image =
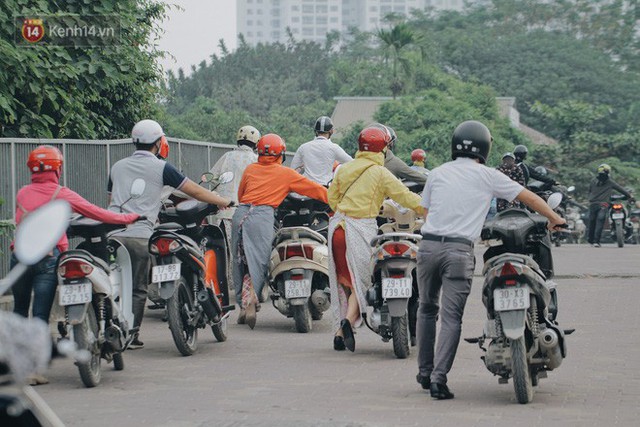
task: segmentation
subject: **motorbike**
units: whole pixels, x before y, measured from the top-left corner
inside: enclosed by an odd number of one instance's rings
[[[570,193],[575,192],[575,186],[571,186],[567,187],[559,185],[554,185],[535,180],[533,180],[529,183],[528,188],[546,201],[551,194],[559,194],[563,197],[559,204],[554,210],[557,213],[562,217],[566,219],[567,208],[569,204],[576,204],[571,199]],[[568,237],[572,235],[572,230],[570,228],[566,231],[555,231],[551,233],[551,241],[556,247],[560,247],[563,241],[566,241]]]
[[[133,282],[131,258],[126,248],[110,233],[127,227],[121,224],[108,224],[82,217],[77,217],[70,222],[68,233],[69,237],[77,237],[83,240],[75,249],[64,251],[59,257],[57,273],[59,284],[57,291],[58,306],[63,310],[64,315],[58,319],[58,328],[61,338],[70,338],[81,349],[89,350],[91,359],[85,363],[76,363],[83,383],[86,387],[95,387],[101,382],[101,359],[109,363],[113,362],[114,369],[119,371],[124,369],[123,353],[133,339],[138,329],[133,328],[132,297]],[[146,185],[144,179],[136,179],[132,185],[131,196],[125,203],[141,196]]]
[[[610,231],[612,240],[615,241],[620,248],[624,246],[625,241],[632,241],[634,237],[634,226],[629,217],[628,210],[622,201],[627,199],[626,196],[620,195],[612,195],[610,204],[609,217]]]
[[[282,314],[289,318],[293,317],[297,332],[306,333],[312,331],[312,320],[321,320],[324,312],[330,308],[330,296],[328,272],[328,255],[327,236],[329,219],[326,204],[291,192],[276,211],[276,232],[270,259],[269,287],[273,306]]]
[[[566,336],[574,331],[561,329],[557,321],[558,308],[556,287],[553,281],[553,266],[546,218],[520,209],[510,209],[497,214],[494,219],[485,224],[480,237],[490,245],[484,256],[485,264],[483,269],[484,281],[482,292],[482,300],[487,312],[483,333],[479,338],[466,338],[466,342],[477,343],[484,353],[481,358],[489,371],[499,377],[499,384],[505,384],[512,378],[517,401],[523,405],[533,399],[533,387],[538,385],[539,378],[547,378],[547,372],[558,368],[567,354]],[[550,197],[548,202],[552,209],[562,196],[558,194]]]
[[[631,222],[633,229],[633,243],[640,244],[640,202],[636,202],[636,204],[631,206],[629,214],[629,219]]]
[[[185,200],[172,207],[161,210],[159,217],[160,222],[149,240],[149,251],[155,258],[155,265],[152,269],[152,283],[157,284],[158,296],[164,300],[167,319],[175,345],[183,356],[191,356],[197,349],[197,335],[198,329],[210,326],[214,336],[220,343],[227,340],[227,320],[234,305],[230,304],[226,271],[228,244],[225,233],[219,226],[208,224],[204,221],[206,217],[218,211],[218,207],[194,200]],[[217,177],[208,173],[203,175],[203,182],[222,184],[233,180],[233,173],[227,172]]]
[[[0,426],[34,426],[61,427],[65,425],[33,388],[26,384],[28,376],[35,372],[42,372],[48,366],[51,356],[64,355],[73,355],[75,349],[62,342],[53,346],[48,326],[39,319],[26,319],[14,313],[0,311]],[[34,211],[24,218],[16,232],[14,253],[19,262],[0,282],[0,296],[12,287],[28,268],[43,259],[55,246],[66,229],[71,210],[67,202],[59,200],[50,203]],[[86,355],[78,353],[79,360]]]
[[[575,205],[567,207],[566,214],[565,218],[567,222],[567,230],[569,234],[568,238],[569,238],[571,243],[580,243],[583,239],[586,229],[586,225],[583,218],[588,209],[578,206]]]
[[[402,359],[407,358],[410,352],[410,344],[415,345],[415,331],[418,302],[418,292],[416,271],[418,244],[423,237],[418,233],[424,221],[416,219],[415,211],[403,207],[391,200],[384,200],[380,217],[390,220],[379,227],[379,234],[369,243],[375,248],[371,263],[372,285],[366,295],[367,303],[373,310],[365,319],[367,325],[372,331],[381,336],[384,342],[392,340],[395,357]]]

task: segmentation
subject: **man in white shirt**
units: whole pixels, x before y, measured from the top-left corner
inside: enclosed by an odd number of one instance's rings
[[[470,291],[475,263],[473,248],[474,242],[479,238],[492,198],[496,197],[510,201],[517,199],[549,219],[549,229],[565,223],[541,198],[497,170],[484,165],[491,147],[492,137],[487,127],[478,121],[465,121],[455,129],[452,139],[452,161],[432,170],[424,190],[422,204],[426,208],[425,223],[421,230],[423,237],[419,250],[417,271],[420,301],[417,327],[419,372],[416,379],[436,399],[450,399],[455,396],[447,387],[447,374],[452,366],[460,338],[463,311]],[[441,324],[437,348],[434,353],[436,335],[436,321],[439,317]],[[439,306],[441,290],[443,302]]]
[[[353,160],[341,147],[331,141],[331,135],[334,133],[333,124],[330,118],[326,116],[322,116],[317,119],[314,127],[316,136],[314,140],[308,142],[301,145],[296,152],[291,164],[291,168],[299,171],[303,169],[303,175],[313,181],[322,185],[327,186],[333,177],[333,166],[336,161],[340,164]]]

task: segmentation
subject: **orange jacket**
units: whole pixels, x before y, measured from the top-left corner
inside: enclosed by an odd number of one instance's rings
[[[238,201],[243,204],[262,205],[267,205],[275,208],[280,205],[286,196],[292,191],[312,198],[327,203],[327,189],[320,185],[306,178],[294,170],[280,164],[280,158],[260,156],[257,163],[251,164],[246,168],[241,180],[238,192]]]

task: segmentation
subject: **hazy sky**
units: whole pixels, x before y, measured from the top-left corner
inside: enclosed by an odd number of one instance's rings
[[[214,53],[219,53],[218,46],[219,39],[224,39],[227,46],[231,51],[237,46],[236,31],[236,0],[167,0],[168,3],[180,6],[183,10],[172,7],[168,14],[168,18],[162,23],[165,33],[159,41],[159,47],[173,55],[176,58],[166,58],[160,62],[165,69],[177,71],[181,67],[188,75],[192,65],[198,65],[203,59],[210,63],[210,56]]]

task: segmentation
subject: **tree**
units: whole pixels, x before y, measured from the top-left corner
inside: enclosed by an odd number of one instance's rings
[[[35,137],[104,138],[121,137],[129,133],[133,123],[139,118],[151,116],[155,111],[161,73],[155,59],[161,54],[150,39],[157,33],[157,21],[164,15],[165,4],[149,0],[109,0],[98,2],[75,0],[52,2],[41,0],[4,0],[0,13],[0,55],[3,59],[3,66],[0,70],[0,121],[4,126],[4,136]],[[121,26],[120,39],[116,45],[87,47],[38,45],[27,47],[14,42],[16,27],[14,16],[40,17],[54,16],[58,19],[70,19],[74,17],[117,15]]]
[[[394,99],[402,92],[404,85],[403,81],[398,77],[398,66],[401,66],[406,76],[410,76],[411,72],[411,64],[408,58],[403,54],[407,47],[416,44],[419,38],[409,26],[407,23],[398,23],[389,30],[382,29],[378,30],[376,34],[378,39],[382,42],[386,52],[391,54],[392,58],[392,80],[390,84],[390,88]]]

